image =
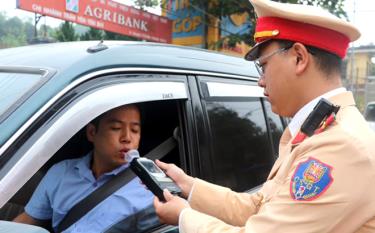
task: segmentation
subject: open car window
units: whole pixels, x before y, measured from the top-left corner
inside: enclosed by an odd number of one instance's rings
[[[71,101],[68,105],[63,105],[63,109],[51,109],[53,116],[45,120],[36,130],[17,150],[0,170],[0,178],[3,185],[0,190],[3,194],[0,198],[0,205],[5,204],[10,197],[34,174],[53,156],[64,144],[70,138],[95,117],[111,109],[125,104],[152,101],[182,99],[187,99],[186,87],[184,82],[138,82],[124,83],[113,85],[107,85],[96,90],[88,92]],[[18,183],[13,183],[16,176]]]
[[[85,125],[99,115],[111,109],[127,104],[136,104],[140,106],[142,118],[142,136],[139,150],[141,155],[145,154],[169,137],[173,135],[174,130],[179,127],[180,122],[179,115],[179,106],[188,99],[186,84],[183,76],[180,75],[174,79],[152,80],[132,82],[111,82],[110,78],[105,79],[106,83],[93,85],[85,82],[86,87],[80,87],[62,97],[63,103],[57,103],[53,105],[45,120],[39,124],[35,132],[26,139],[7,162],[0,170],[0,178],[2,182],[0,202],[3,207],[0,211],[0,220],[11,220],[21,212],[28,201],[39,182],[53,164],[63,160],[85,155],[91,148],[85,137]],[[179,148],[177,148],[167,156],[165,161],[179,164]],[[66,100],[66,96],[70,97],[75,94],[74,98]],[[14,183],[16,177],[18,182]]]

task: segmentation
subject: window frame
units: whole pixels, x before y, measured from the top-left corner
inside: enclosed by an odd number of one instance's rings
[[[150,74],[146,72],[135,75],[139,77],[128,77],[132,74],[118,74],[111,76],[111,73],[105,73],[95,79],[77,86],[68,91],[54,102],[49,108],[44,109],[40,118],[33,123],[27,133],[23,135],[1,156],[7,159],[0,171],[0,192],[4,194],[0,198],[0,206],[4,205],[55,153],[72,136],[92,119],[104,112],[115,107],[126,104],[149,101],[176,100],[189,100],[185,75],[176,75]],[[86,108],[87,104],[96,99],[95,105],[90,108]],[[123,95],[124,87],[127,87],[128,94]],[[148,92],[141,92],[141,89]],[[67,125],[69,129],[66,130]]]
[[[209,118],[206,106],[205,101],[227,101],[225,100],[234,101],[246,101],[246,99],[259,99],[259,103],[262,108],[264,121],[267,128],[267,139],[271,146],[272,140],[272,136],[269,130],[269,123],[265,111],[263,103],[265,99],[262,88],[258,86],[254,80],[248,80],[231,78],[227,78],[204,76],[197,76],[197,84],[200,96],[200,103],[199,103],[202,113],[202,119],[197,124],[205,128],[204,132],[200,131],[200,143],[205,146],[200,147],[199,155],[200,171],[199,173],[204,180],[212,181],[215,176],[213,172],[212,161],[206,159],[208,158],[212,160],[214,151],[211,139],[212,131],[210,127]],[[242,85],[247,86],[248,91],[255,90],[255,92],[247,94],[242,90],[241,92],[237,92],[233,89],[229,91],[227,95],[221,94],[210,95],[209,89],[206,83],[210,83],[220,83],[225,84],[233,88],[237,85],[242,86]],[[270,153],[276,156],[273,146],[270,149]]]

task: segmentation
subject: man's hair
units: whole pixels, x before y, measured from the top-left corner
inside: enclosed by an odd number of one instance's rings
[[[319,70],[320,69],[328,77],[333,74],[340,74],[341,70],[342,63],[342,59],[338,56],[334,54],[324,50],[312,46],[304,45],[309,53],[312,54]],[[275,40],[279,45],[281,48],[290,47],[297,42],[286,40]]]
[[[90,121],[89,125],[90,124],[94,125],[96,131],[98,130],[100,122],[105,115],[109,112],[113,110],[114,109],[111,109],[109,110],[108,111],[103,113],[95,118],[91,121]],[[141,111],[141,107],[136,104],[127,104],[129,105],[124,105],[119,107],[129,106],[133,106],[138,109],[138,110],[140,114],[140,116],[142,116]],[[115,109],[117,108],[113,108]]]
[[[94,125],[96,131],[98,130],[99,126],[99,124],[101,120],[106,113],[106,112],[98,116],[91,121],[90,121],[89,125],[90,124]]]

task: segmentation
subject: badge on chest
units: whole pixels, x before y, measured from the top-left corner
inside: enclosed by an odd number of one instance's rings
[[[291,195],[294,200],[303,201],[310,201],[317,198],[325,192],[329,187],[333,181],[332,174],[331,176],[332,167],[312,157],[311,157],[306,161],[300,163],[297,167],[293,176],[292,177],[290,185],[290,191]]]

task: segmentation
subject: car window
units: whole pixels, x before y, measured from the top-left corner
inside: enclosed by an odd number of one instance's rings
[[[209,159],[210,167],[210,175],[213,182],[231,188],[236,191],[244,191],[254,187],[264,182],[275,159],[269,138],[265,117],[261,100],[262,92],[259,88],[251,83],[232,83],[218,82],[214,85],[210,82],[202,82],[202,91],[206,97],[202,101],[203,105],[207,115],[208,126],[210,130],[211,154]]]
[[[150,75],[139,74],[137,81],[129,82],[126,75],[121,79],[120,75],[104,77],[98,81],[94,80],[84,83],[61,98],[64,103],[69,98],[68,104],[61,104],[57,103],[46,109],[45,118],[41,118],[35,131],[29,129],[29,134],[19,146],[14,148],[10,158],[0,170],[0,177],[2,182],[0,202],[1,207],[6,203],[12,208],[16,206],[24,208],[34,190],[43,176],[52,165],[62,160],[82,156],[90,150],[86,142],[82,141],[82,137],[85,138],[85,125],[97,116],[110,109],[126,104],[136,103],[142,105],[141,111],[147,116],[142,124],[145,128],[142,132],[140,154],[144,155],[172,135],[174,131],[179,125],[178,102],[187,100],[187,90],[184,80],[184,76],[179,75],[166,77],[159,75],[152,75],[152,82],[148,79]],[[165,161],[179,163],[179,148],[175,148],[167,157]],[[17,215],[6,214],[7,221],[12,219]],[[6,188],[7,192],[3,192]]]
[[[0,72],[0,123],[4,117],[3,115],[12,107],[15,108],[17,104],[17,101],[21,101],[21,100],[42,78],[41,74],[18,73],[14,73]]]
[[[271,105],[269,102],[270,101],[263,100],[264,104],[267,118],[267,120],[270,132],[272,138],[272,142],[275,154],[278,152],[279,142],[284,129],[284,127],[281,118],[276,114],[272,112]]]
[[[259,99],[242,101],[207,101],[206,103],[211,131],[213,149],[214,155],[212,159],[213,168],[216,181],[223,185],[229,186],[235,190],[243,191],[260,184],[264,182],[273,163],[273,158],[271,153],[266,124],[264,117],[261,103]]]
[[[367,105],[365,113],[365,119],[368,121],[375,121],[375,104],[370,104],[368,105]]]

